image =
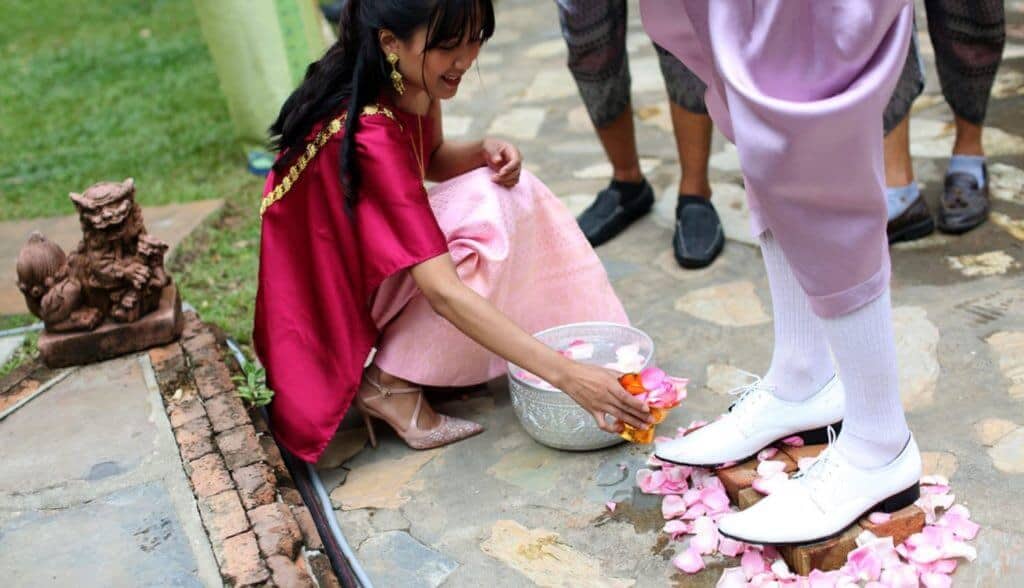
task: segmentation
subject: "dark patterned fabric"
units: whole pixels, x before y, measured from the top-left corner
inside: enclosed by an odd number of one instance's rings
[[[945,99],[957,116],[979,125],[984,122],[988,102],[1005,43],[1005,25],[1004,2],[1000,0],[925,0],[930,38],[935,50],[936,65]]]

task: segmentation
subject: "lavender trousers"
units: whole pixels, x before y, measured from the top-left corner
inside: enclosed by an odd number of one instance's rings
[[[905,64],[913,22],[913,6],[909,0],[641,0],[641,18],[651,38],[686,64],[707,85],[706,104],[714,123],[737,146],[756,235],[771,229],[816,313],[827,318],[848,314],[876,298],[889,285],[890,265],[886,234],[882,114]]]

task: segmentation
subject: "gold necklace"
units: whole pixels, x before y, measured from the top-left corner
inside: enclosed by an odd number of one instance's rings
[[[425,180],[425,168],[423,151],[422,146],[423,135],[422,130],[422,119],[420,115],[416,115],[418,130],[418,142],[413,140],[413,139],[410,135],[410,142],[415,156],[421,172],[421,180]]]

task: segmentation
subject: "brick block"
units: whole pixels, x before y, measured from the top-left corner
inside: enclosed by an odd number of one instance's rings
[[[329,559],[325,554],[318,553],[309,555],[309,566],[318,584],[322,588],[341,588],[341,584],[332,569]]]
[[[206,418],[202,418],[189,421],[174,431],[183,461],[191,461],[216,450],[212,435],[212,429],[209,422]]]
[[[788,455],[792,460],[798,464],[800,459],[807,457],[815,458],[828,446],[824,444],[814,445],[807,445],[800,447],[796,447],[783,445],[779,445],[782,452]]]
[[[169,402],[169,411],[168,416],[172,428],[176,429],[188,422],[206,416],[206,410],[202,401],[198,396],[192,395],[175,402],[173,401]]]
[[[265,582],[270,579],[270,573],[260,556],[258,546],[255,535],[251,530],[225,540],[215,551],[221,568],[221,574],[228,586],[249,586]]]
[[[223,456],[229,469],[233,471],[256,462],[264,460],[264,455],[256,436],[254,429],[251,425],[245,425],[217,435],[215,439],[218,447]]]
[[[304,506],[292,507],[292,512],[299,526],[303,538],[303,542],[307,549],[316,550],[324,550],[323,543],[311,514],[308,508]]]
[[[744,510],[761,500],[765,496],[751,487],[749,488],[745,488],[739,491],[735,503],[740,510]]]
[[[209,399],[224,393],[234,393],[235,387],[229,370],[218,358],[217,361],[204,363],[196,366],[193,371],[193,375],[198,392],[203,399]]]
[[[739,492],[745,488],[749,488],[757,477],[757,469],[759,462],[755,457],[732,467],[717,470],[716,474],[723,484],[730,499],[733,504],[738,504]],[[786,464],[784,471],[791,472],[797,470],[796,463],[787,455],[781,451],[772,460],[781,461]]]
[[[206,400],[205,408],[214,431],[220,433],[250,423],[249,417],[241,400],[232,390],[217,395]]]
[[[248,519],[236,491],[232,489],[216,495],[199,499],[199,507],[204,523],[211,538],[214,542],[223,541],[230,537],[246,531],[250,528]]]
[[[814,569],[829,571],[838,569],[846,563],[847,554],[857,547],[856,538],[863,530],[857,525],[853,525],[840,535],[831,539],[811,544],[795,546],[781,546],[777,548],[791,570],[800,575],[807,575]]]
[[[182,343],[182,346],[194,366],[207,362],[213,361],[215,359],[219,360],[219,352],[216,339],[209,331],[204,331],[189,339],[185,339]]]
[[[302,536],[298,525],[288,506],[282,503],[273,503],[252,509],[249,514],[252,520],[253,529],[256,534],[260,549],[264,556],[282,555],[292,559],[298,554]]]
[[[925,525],[925,512],[916,506],[912,505],[891,514],[890,521],[878,524],[874,524],[866,517],[861,520],[859,524],[863,529],[867,530],[880,537],[893,537],[894,544],[898,545],[914,534],[922,531]]]
[[[182,340],[190,339],[207,330],[206,326],[201,321],[195,311],[187,311],[183,313],[184,326],[182,336]]]
[[[291,483],[291,476],[285,464],[279,448],[271,435],[264,435],[259,438],[260,444],[264,452],[267,462],[272,468],[278,480],[285,480]]]
[[[188,466],[190,479],[197,497],[202,498],[210,497],[220,493],[234,488],[231,477],[221,456],[216,453],[211,453],[189,462]]]
[[[175,387],[186,371],[186,361],[182,348],[178,342],[173,342],[162,346],[156,347],[149,350],[149,357],[159,385],[163,389]]]
[[[258,462],[241,468],[231,473],[244,507],[248,510],[274,502],[276,497],[276,479],[271,468],[267,464]]]
[[[316,588],[316,584],[305,570],[305,565],[299,565],[299,562],[280,555],[276,555],[267,558],[267,564],[270,569],[274,584],[281,588]]]

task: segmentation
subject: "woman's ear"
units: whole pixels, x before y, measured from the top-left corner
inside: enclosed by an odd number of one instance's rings
[[[394,33],[386,29],[381,29],[378,35],[379,45],[382,52],[386,55],[390,53],[398,53],[398,40]]]

